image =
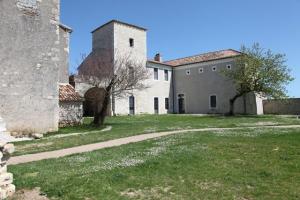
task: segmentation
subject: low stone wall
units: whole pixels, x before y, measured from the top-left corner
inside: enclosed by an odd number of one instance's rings
[[[67,101],[63,102],[60,102],[59,105],[60,109],[59,114],[59,126],[62,127],[70,126],[79,125],[82,123],[83,117],[83,103],[80,101],[76,102],[72,101],[71,102]]]
[[[291,99],[277,100],[264,100],[263,102],[264,110],[264,114],[269,114],[288,115],[300,115],[300,98],[289,98]]]
[[[0,167],[0,198],[1,200],[11,196],[15,193],[15,186],[11,183],[13,183],[13,174],[7,172],[7,161],[9,160],[10,156],[14,151],[14,145],[12,144],[7,144],[6,142],[0,141],[0,156],[1,160]]]

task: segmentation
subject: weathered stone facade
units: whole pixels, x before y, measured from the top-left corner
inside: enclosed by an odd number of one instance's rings
[[[25,135],[30,135],[33,133],[44,133],[58,130],[59,120],[59,83],[67,84],[69,76],[69,44],[71,29],[64,25],[60,24],[60,0],[54,0],[40,1],[38,0],[1,0],[0,3],[0,70],[0,114],[6,124],[7,131]]]
[[[29,0],[1,0],[0,3],[0,69],[0,114],[6,124],[8,131],[13,132],[21,132],[25,134],[40,132],[56,131],[58,128],[59,111],[58,96],[58,90],[60,59],[60,47],[59,24],[60,4],[59,0],[49,0],[45,1]]]
[[[82,123],[83,117],[83,100],[77,92],[76,93],[74,87],[69,84],[62,84],[60,85],[59,94],[59,126],[62,127],[79,125]]]
[[[83,106],[82,101],[74,102],[73,101],[69,102],[65,102],[61,101],[59,104],[60,108],[60,113],[59,111],[60,118],[59,125],[60,127],[73,126],[82,124],[83,116]]]

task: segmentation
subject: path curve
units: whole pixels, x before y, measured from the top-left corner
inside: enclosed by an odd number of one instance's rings
[[[206,128],[198,129],[180,130],[164,132],[152,133],[145,134],[133,136],[97,143],[80,146],[64,149],[52,151],[33,154],[30,154],[13,157],[8,161],[8,165],[14,165],[27,163],[37,161],[48,159],[58,158],[70,155],[93,151],[102,149],[106,148],[115,147],[127,144],[140,142],[147,140],[175,134],[194,132],[216,131],[221,130],[239,130],[243,129],[272,128],[300,128],[300,125],[289,125],[285,126],[270,126],[248,127],[226,128]]]

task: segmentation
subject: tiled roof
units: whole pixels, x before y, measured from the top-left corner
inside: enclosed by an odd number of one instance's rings
[[[83,101],[83,97],[82,99],[79,94],[76,92],[74,87],[69,84],[63,84],[59,85],[59,101]]]
[[[241,55],[241,52],[235,50],[229,49],[228,50],[224,50],[206,53],[188,57],[172,60],[164,62],[164,64],[167,64],[176,67],[176,66],[180,66],[190,64],[205,62],[215,60],[223,59],[237,56]]]
[[[147,62],[152,63],[163,65],[169,66],[172,67],[172,65],[162,62],[160,62],[153,60],[147,60]]]

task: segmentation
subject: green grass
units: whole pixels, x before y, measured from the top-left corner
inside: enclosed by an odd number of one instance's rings
[[[30,189],[38,187],[50,197],[63,200],[80,200],[91,199],[95,200],[134,199],[186,199],[190,200],[197,199],[261,199],[265,200],[284,199],[300,199],[300,129],[267,129],[259,128],[254,130],[247,129],[236,131],[222,131],[180,134],[147,141],[139,143],[61,158],[8,167],[10,171],[14,173],[15,183],[18,189]]]
[[[232,117],[212,116],[178,115],[163,115],[159,116],[155,115],[145,115],[141,116],[124,116],[108,118],[105,125],[108,126],[112,126],[112,130],[107,132],[100,132],[101,128],[97,128],[90,125],[91,119],[86,119],[84,125],[76,127],[61,128],[58,132],[49,134],[49,136],[57,134],[67,134],[77,132],[91,132],[91,133],[63,138],[48,138],[40,140],[21,142],[15,143],[16,149],[15,155],[20,155],[41,152],[56,150],[66,148],[105,141],[139,134],[172,130],[185,129],[215,127],[241,127],[265,125],[285,125],[300,124],[300,121],[294,117],[266,116],[242,116]]]

